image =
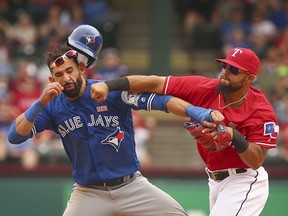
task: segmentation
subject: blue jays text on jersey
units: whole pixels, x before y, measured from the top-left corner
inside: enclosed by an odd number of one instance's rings
[[[137,110],[141,109],[149,111],[152,110],[161,110],[166,111],[166,103],[172,96],[166,96],[151,94],[132,95],[125,91],[120,91],[110,92],[108,98],[104,102],[98,103],[90,97],[90,90],[91,84],[100,81],[88,80],[85,92],[80,98],[74,101],[68,100],[63,93],[56,97],[42,109],[37,118],[31,133],[31,136],[44,130],[51,130],[60,135],[66,152],[72,163],[72,174],[75,182],[82,185],[90,185],[111,180],[117,178],[128,175],[140,169],[140,164],[137,158],[135,150],[134,132],[131,109]]]

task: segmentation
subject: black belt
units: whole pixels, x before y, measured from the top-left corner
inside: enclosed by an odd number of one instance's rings
[[[94,186],[99,186],[110,187],[117,186],[121,184],[126,182],[134,177],[136,173],[132,173],[134,174],[131,174],[127,176],[122,177],[117,179],[113,179],[113,180],[101,183],[98,183],[92,185]]]
[[[212,172],[208,170],[207,169],[207,173],[210,178],[216,181],[221,181],[228,177],[230,175],[228,171],[216,171]],[[243,168],[237,168],[239,169],[235,169],[236,174],[247,172],[247,169]]]

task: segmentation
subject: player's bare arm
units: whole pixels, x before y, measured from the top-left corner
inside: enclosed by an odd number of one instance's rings
[[[140,92],[146,92],[153,93],[162,94],[162,92],[164,84],[166,77],[162,76],[157,76],[153,75],[147,76],[136,75],[134,76],[127,76],[127,77],[129,81],[130,91],[133,92],[137,93]]]
[[[18,135],[23,136],[19,139],[26,139],[25,135],[26,136],[29,135],[34,125],[34,123],[41,109],[51,101],[55,96],[59,95],[63,91],[63,87],[57,82],[54,82],[47,84],[42,93],[37,101],[35,101],[29,109],[17,117],[11,127],[15,127],[15,130],[17,134],[11,135],[13,136],[9,138],[11,143],[14,143],[13,139],[15,139]]]
[[[265,159],[268,149],[266,148],[261,147],[254,143],[249,143],[249,146],[247,150],[242,153],[239,153],[239,155],[243,162],[253,169],[255,170],[262,166],[265,160]]]
[[[266,155],[266,154],[268,150],[254,143],[249,142],[236,130],[230,127],[226,127],[228,131],[231,136],[232,144],[238,153],[242,161],[250,167],[255,170],[259,168],[259,167],[263,165]]]
[[[129,76],[122,78],[107,81],[102,83],[103,82],[96,83],[91,86],[91,97],[98,102],[102,102],[102,101],[106,100],[107,97],[110,91],[121,90],[121,91],[126,90],[127,90],[134,93],[138,93],[142,92],[151,93],[161,94],[164,85],[165,79],[165,77],[155,76],[156,75],[147,76],[135,75],[133,76]]]
[[[168,112],[169,112],[182,117],[189,117],[200,123],[201,123],[205,120],[209,120],[208,119],[217,125],[221,123],[224,119],[224,116],[218,111],[214,110],[210,110],[194,106],[179,98],[177,98],[173,97],[173,98],[169,100],[167,104],[167,108]],[[115,83],[113,79],[112,84],[112,88],[109,81],[106,82],[99,82],[91,85],[91,89],[90,92],[91,98],[92,98],[98,102],[102,102],[102,101],[106,100],[107,97],[111,88],[115,90],[115,88],[117,88],[117,90],[122,90],[122,88],[115,87]],[[125,80],[124,81],[122,77],[119,82],[123,82],[127,84],[127,79]],[[141,77],[141,76],[135,76],[131,79],[139,79],[135,77]],[[128,90],[132,88],[125,88],[127,89],[123,89],[124,90]],[[158,79],[155,75],[156,79]],[[197,115],[200,114],[200,116]],[[110,89],[109,87],[110,84]]]
[[[187,116],[187,109],[191,104],[179,98],[175,97],[172,97],[168,102],[166,106],[167,106],[167,111],[170,113],[172,113],[178,116],[185,117],[189,117],[191,116]],[[210,118],[211,118],[213,122],[209,122],[211,127],[215,127],[219,124],[225,119],[223,115],[217,110],[215,110],[210,112]]]

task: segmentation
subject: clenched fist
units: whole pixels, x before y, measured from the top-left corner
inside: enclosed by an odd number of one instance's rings
[[[91,85],[91,92],[90,90],[91,98],[92,98],[96,101],[98,102],[102,102],[106,100],[109,93],[109,90],[107,85],[103,82],[97,82],[99,83],[95,83]]]
[[[53,82],[48,84],[47,84],[42,93],[40,97],[40,101],[42,105],[47,105],[55,96],[60,95],[64,88],[65,87],[61,86],[59,82]]]

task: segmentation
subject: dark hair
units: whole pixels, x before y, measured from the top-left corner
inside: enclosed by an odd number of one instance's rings
[[[68,51],[72,49],[66,45],[60,45],[62,46],[52,48],[49,50],[44,54],[46,61],[48,67],[50,68],[50,64],[56,59],[64,54]],[[78,66],[79,64],[77,60],[77,58],[73,58],[74,63]]]

